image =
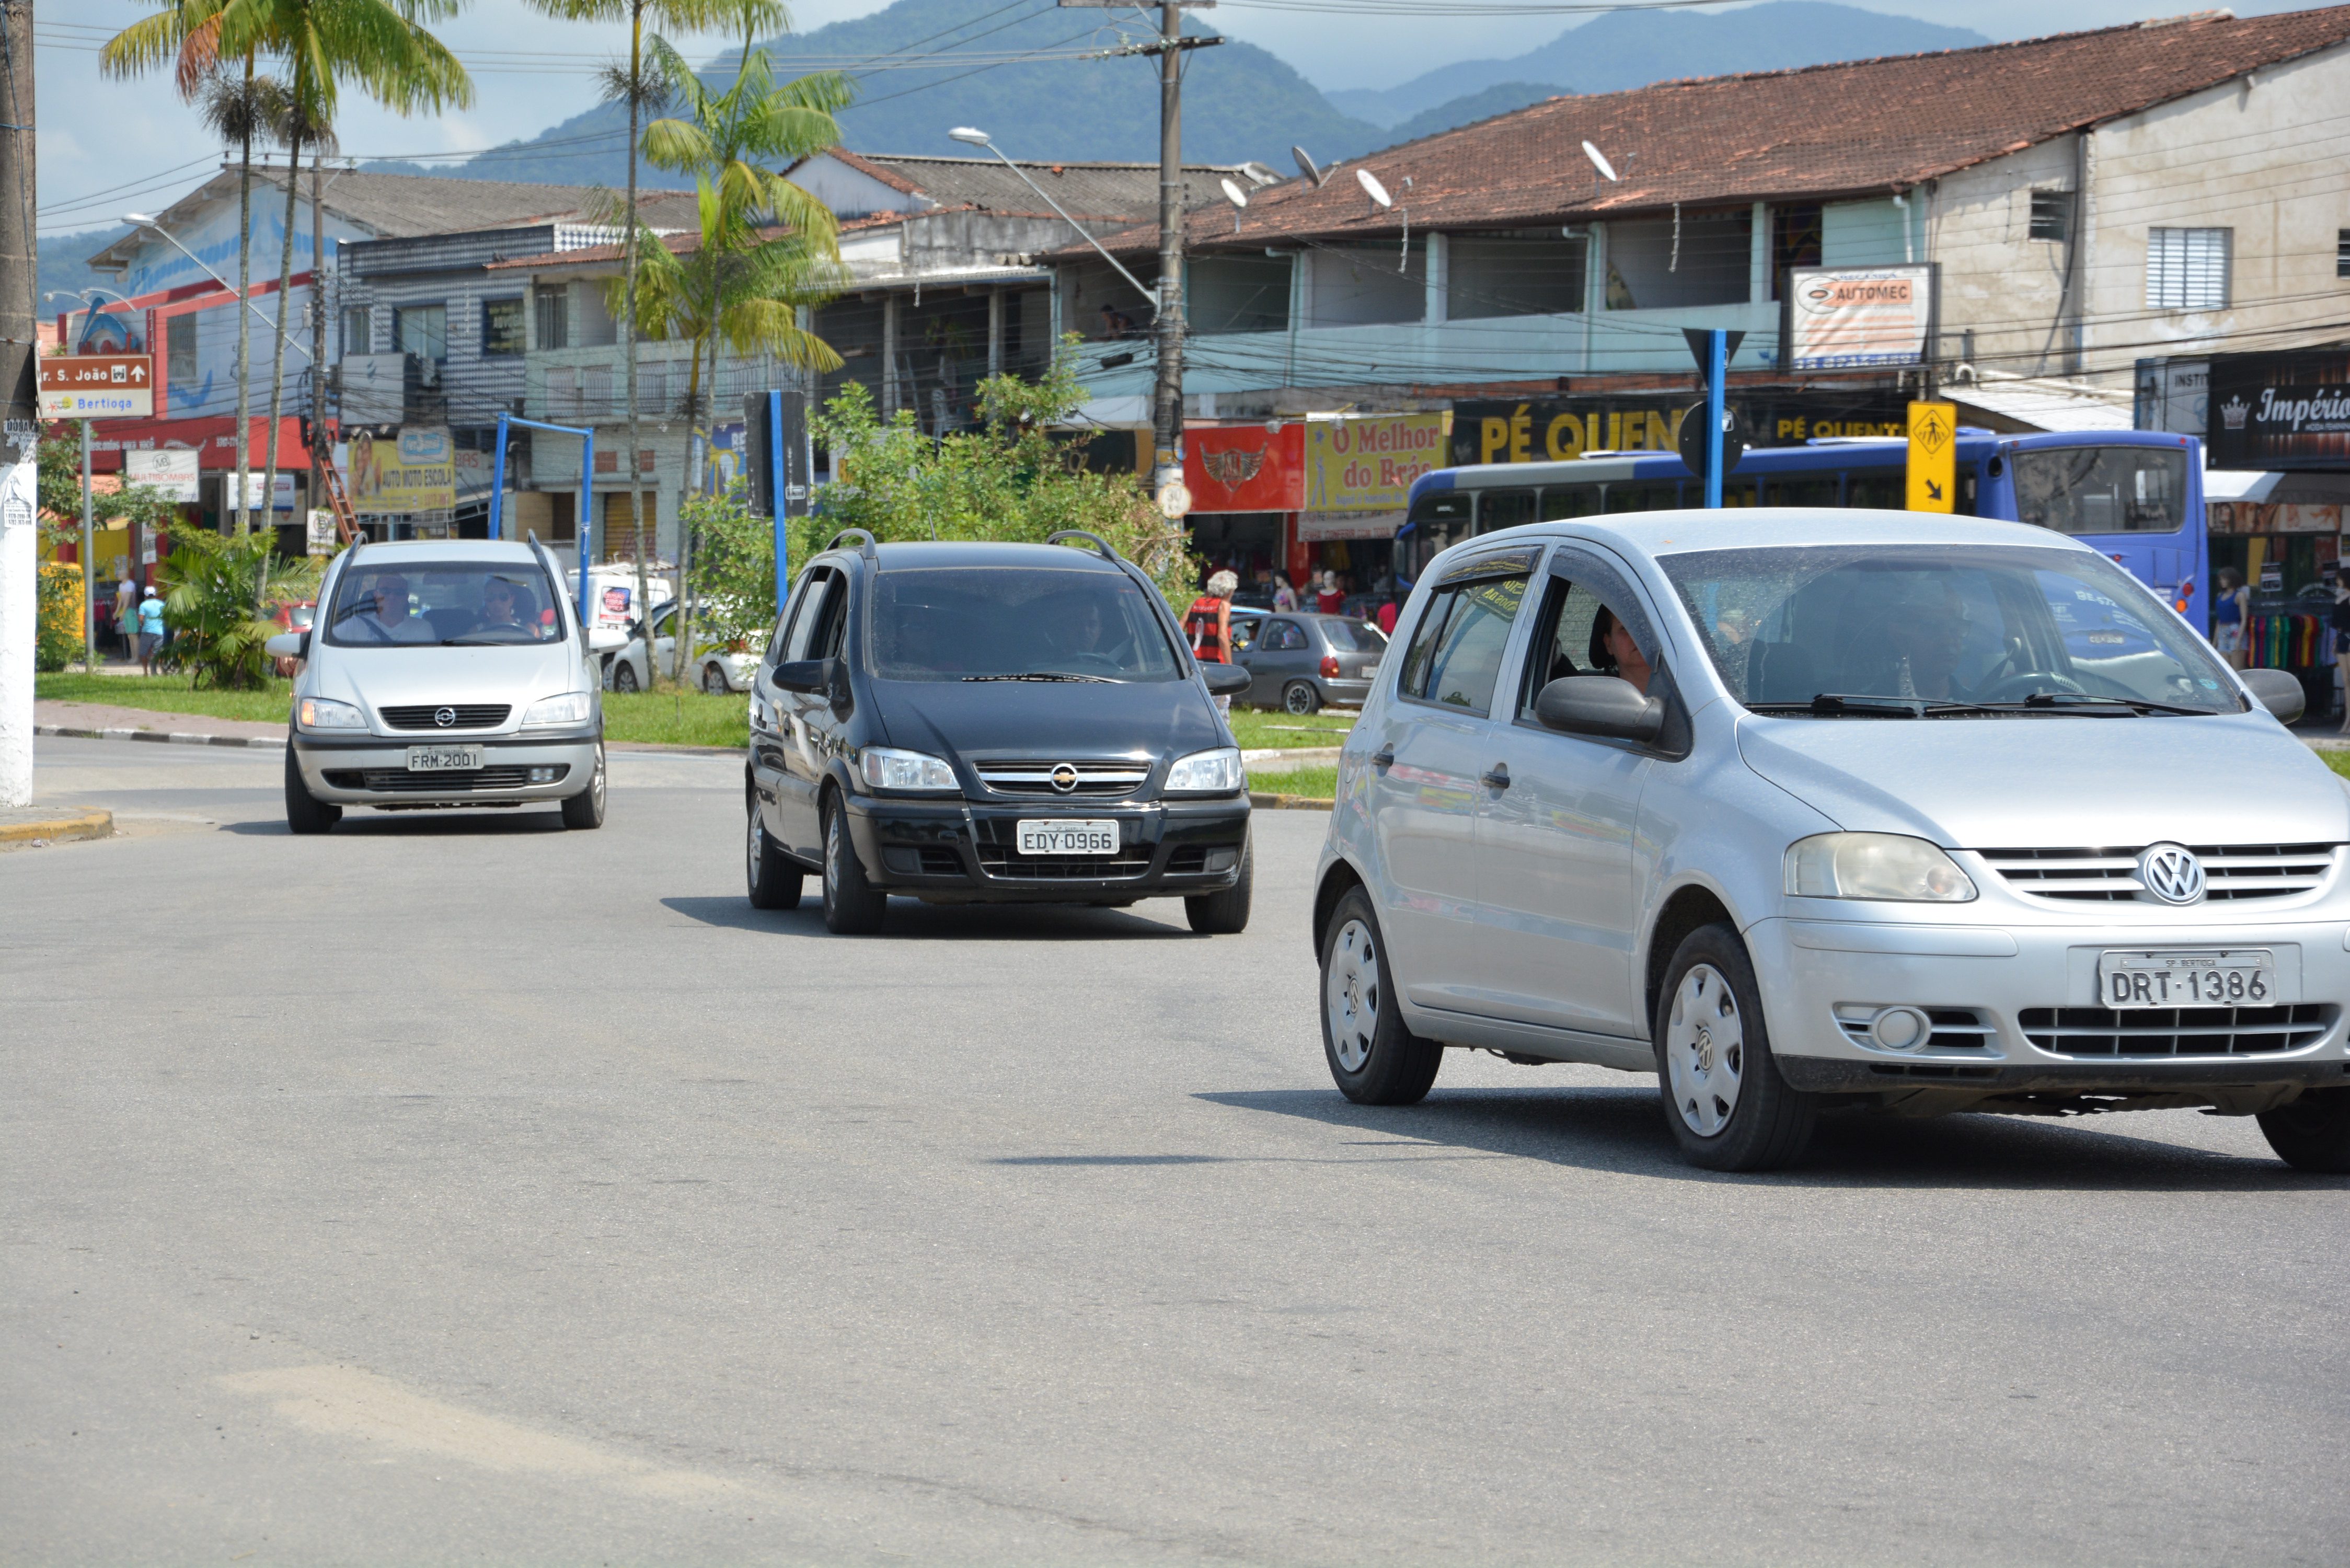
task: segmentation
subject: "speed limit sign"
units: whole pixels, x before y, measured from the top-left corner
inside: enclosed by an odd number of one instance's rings
[[[1157,506],[1163,515],[1170,519],[1180,519],[1187,515],[1193,504],[1193,497],[1187,485],[1180,480],[1170,480],[1159,489],[1157,495]]]

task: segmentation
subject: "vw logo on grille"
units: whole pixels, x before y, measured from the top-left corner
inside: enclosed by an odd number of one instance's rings
[[[2191,850],[2174,843],[2158,843],[2143,850],[2137,859],[2138,880],[2155,898],[2172,905],[2187,905],[2201,900],[2207,892],[2205,870]]]
[[[1065,763],[1054,767],[1050,774],[1050,782],[1057,792],[1066,794],[1074,791],[1079,781],[1077,770],[1071,764]]]
[[[441,727],[448,727],[453,725],[457,717],[454,708],[444,706],[436,710],[433,715],[435,724]]]

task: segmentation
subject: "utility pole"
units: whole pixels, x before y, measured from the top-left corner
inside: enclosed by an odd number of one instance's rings
[[[0,400],[5,400],[0,425],[0,808],[28,806],[32,798],[34,672],[37,606],[36,307],[33,0],[0,0]]]

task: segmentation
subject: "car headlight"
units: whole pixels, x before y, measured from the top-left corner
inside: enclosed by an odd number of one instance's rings
[[[1164,788],[1167,793],[1232,794],[1245,788],[1245,776],[1240,751],[1227,747],[1189,754],[1177,760],[1170,767]]]
[[[297,723],[303,729],[366,729],[367,722],[361,711],[354,705],[328,699],[307,697],[299,700],[296,711]]]
[[[568,692],[537,701],[525,712],[522,722],[523,727],[546,727],[586,723],[591,716],[591,699],[587,692]]]
[[[1859,832],[1837,832],[1811,836],[1790,845],[1785,857],[1785,891],[1792,896],[1899,901],[1966,902],[1978,897],[1977,888],[1966,873],[1942,849],[1925,840],[1904,836]]]
[[[904,792],[960,791],[960,785],[951,766],[944,760],[929,754],[885,747],[867,747],[858,754],[859,776],[869,788]]]

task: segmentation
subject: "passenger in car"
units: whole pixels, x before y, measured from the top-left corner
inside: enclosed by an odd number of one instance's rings
[[[1603,605],[1595,618],[1589,644],[1589,658],[1596,671],[1623,679],[1646,696],[1653,670],[1633,638],[1611,610]]]
[[[438,640],[429,626],[418,623],[411,617],[410,585],[404,576],[390,575],[376,578],[358,603],[345,613],[349,620],[348,634],[356,639],[390,643],[420,643]]]

